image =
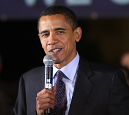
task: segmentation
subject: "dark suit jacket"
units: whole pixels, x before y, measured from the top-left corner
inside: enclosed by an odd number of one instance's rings
[[[126,82],[123,72],[111,66],[106,65],[102,64],[93,63],[89,62],[81,57],[80,60],[79,64],[79,68],[77,72],[77,77],[74,91],[69,113],[68,115],[129,115],[129,88]],[[17,99],[16,104],[13,110],[12,115],[36,115],[36,94],[44,88],[44,67],[40,67],[35,69],[34,69],[24,74],[23,75],[20,79],[19,87],[19,91]]]

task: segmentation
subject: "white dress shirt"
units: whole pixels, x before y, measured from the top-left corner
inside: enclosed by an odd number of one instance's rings
[[[73,94],[74,90],[74,87],[76,79],[76,74],[78,67],[80,57],[77,51],[77,54],[75,58],[69,63],[67,65],[60,69],[67,77],[68,78],[63,78],[63,82],[65,83],[66,89],[67,103],[67,109],[65,113],[65,115],[68,115],[69,110]],[[57,79],[55,75],[56,73],[59,69],[57,68],[53,65],[53,87],[55,84]]]

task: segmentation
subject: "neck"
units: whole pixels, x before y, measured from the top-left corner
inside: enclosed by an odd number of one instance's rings
[[[75,55],[75,56],[68,61],[66,61],[67,59],[62,61],[61,63],[54,64],[55,67],[59,69],[63,68],[65,66],[69,63],[76,57],[77,53],[77,51]],[[68,58],[70,58],[69,56]]]

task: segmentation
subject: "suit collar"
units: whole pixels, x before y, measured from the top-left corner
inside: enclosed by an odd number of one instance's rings
[[[89,62],[84,59],[81,57],[80,56],[79,68],[77,74],[77,79],[75,85],[73,96],[70,108],[69,113],[68,115],[78,115],[82,112],[81,111],[83,108],[86,102],[93,87],[93,84],[89,81],[88,77],[89,78],[93,73],[90,67]]]

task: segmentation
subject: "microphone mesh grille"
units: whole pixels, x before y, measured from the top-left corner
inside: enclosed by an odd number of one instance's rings
[[[43,62],[45,65],[53,65],[55,61],[54,57],[51,55],[46,55],[45,57],[44,55]]]

